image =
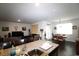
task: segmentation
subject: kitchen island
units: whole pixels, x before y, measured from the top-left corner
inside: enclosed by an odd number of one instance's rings
[[[54,52],[55,53],[56,51],[55,51],[59,47],[59,44],[53,43],[49,41],[46,41],[46,40],[37,40],[38,41],[30,42],[30,43],[23,44],[15,47],[12,47],[15,48],[15,51],[16,51],[16,56],[23,56],[26,55],[29,56],[28,52],[38,48],[37,49],[43,53],[40,56],[48,56],[51,52]],[[2,49],[0,50],[0,56],[10,56],[10,55],[12,48],[9,48],[9,49]],[[50,45],[48,46],[48,45]],[[49,47],[49,46],[51,46]],[[46,45],[47,45],[47,46]]]

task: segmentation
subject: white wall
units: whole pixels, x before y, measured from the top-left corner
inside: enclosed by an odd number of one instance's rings
[[[65,40],[70,41],[75,42],[75,41],[78,37],[79,24],[79,20],[74,20],[76,19],[72,20],[67,21],[69,20],[65,21],[61,22],[63,23],[72,23],[73,25],[77,25],[77,29],[73,30],[73,34],[71,35],[67,35],[67,39]],[[55,25],[59,23],[58,22],[54,22],[53,24],[52,22],[53,33],[56,33],[56,30],[54,30]],[[68,28],[67,27],[67,29],[68,29]]]
[[[22,31],[22,27],[25,26],[26,26],[26,31],[24,31],[24,35],[28,35],[28,29],[31,29],[31,24],[20,23],[10,22],[0,22],[0,35],[2,36],[7,35],[8,32],[15,31],[14,27],[17,26],[18,26],[18,31]],[[54,30],[55,25],[59,23],[55,22],[54,23],[52,22],[53,23],[46,21],[41,21],[33,24],[38,24],[38,34],[40,34],[41,35],[40,29],[44,29],[43,35],[42,35],[42,39],[44,39],[44,34],[47,26],[50,26],[51,31],[50,34],[57,32],[55,31],[57,30]],[[78,35],[78,28],[77,29],[77,30],[73,30],[73,34],[72,35],[68,35],[67,39],[65,40],[75,42],[76,38],[77,40]],[[69,21],[65,21],[61,23],[72,23],[74,25],[78,25],[76,26],[79,27],[79,20],[71,20]],[[2,31],[1,27],[2,29],[3,26],[7,26],[11,29],[8,29],[11,31],[4,31],[6,32]],[[49,24],[51,25],[46,25]]]
[[[2,36],[3,38],[3,36],[8,34],[8,32],[16,31],[14,27],[17,26],[17,31],[22,31],[22,26],[23,27],[26,27],[26,31],[23,31],[24,33],[24,35],[28,35],[28,29],[31,29],[31,24],[21,23],[9,22],[1,22],[0,20],[0,36]],[[2,27],[9,27],[9,31],[2,31]]]
[[[47,21],[41,21],[33,24],[38,24],[38,35],[39,33],[41,37],[42,36],[42,39],[46,38],[44,36],[45,31],[48,35],[47,34],[47,38],[51,39],[49,38],[53,37],[51,36],[52,32],[52,23]],[[44,30],[42,35],[41,34],[40,29],[43,29]]]

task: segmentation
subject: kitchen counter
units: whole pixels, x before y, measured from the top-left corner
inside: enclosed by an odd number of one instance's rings
[[[49,41],[43,40],[39,40],[37,41],[36,41],[28,43],[14,47],[16,48],[16,55],[19,56],[23,54],[27,54],[28,56],[28,52],[34,49],[37,49],[44,52],[40,55],[42,56],[46,56],[51,52],[55,50],[59,45],[59,44],[49,42]],[[10,49],[4,49],[0,50],[0,55],[3,56],[9,56],[12,49],[13,48],[8,48]],[[40,47],[45,43],[48,42],[51,44],[52,46],[48,49],[46,50]]]

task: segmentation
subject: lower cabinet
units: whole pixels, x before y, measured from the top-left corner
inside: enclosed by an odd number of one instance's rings
[[[58,56],[58,48],[60,47],[57,48],[50,53],[49,54],[48,56]]]
[[[76,54],[79,55],[79,40],[76,40]]]

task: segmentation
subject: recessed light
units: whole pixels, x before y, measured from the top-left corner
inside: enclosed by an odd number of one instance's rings
[[[21,20],[19,19],[16,21],[21,22]]]
[[[35,5],[37,8],[40,4],[41,3],[35,3]]]

